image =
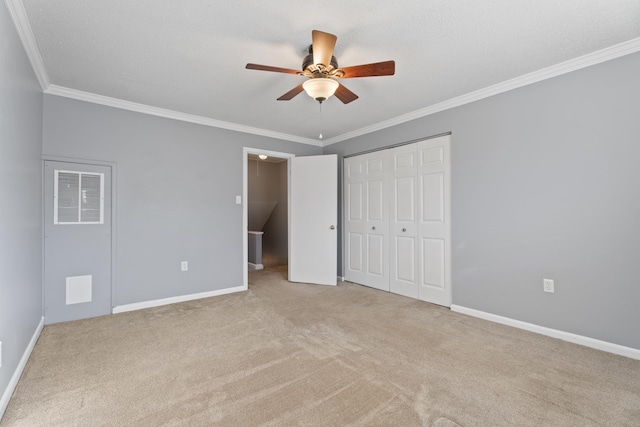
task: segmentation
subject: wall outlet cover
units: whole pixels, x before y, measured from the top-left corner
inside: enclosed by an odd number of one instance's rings
[[[550,293],[554,293],[554,280],[550,279],[543,279],[543,288],[544,292]]]

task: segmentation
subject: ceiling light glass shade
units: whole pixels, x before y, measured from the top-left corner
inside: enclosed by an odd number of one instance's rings
[[[311,78],[313,79],[306,80],[303,84],[303,88],[307,94],[317,101],[322,102],[332,96],[335,92],[339,86],[338,82],[332,79],[328,78]]]
[[[260,158],[258,159],[265,160],[269,157],[267,155],[261,154],[257,156]]]

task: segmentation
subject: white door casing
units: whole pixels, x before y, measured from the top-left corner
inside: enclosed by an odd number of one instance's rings
[[[289,270],[289,281],[329,285],[337,285],[337,155],[297,157],[291,159],[290,192]]]
[[[389,271],[388,254],[389,226],[387,193],[385,179],[388,167],[388,160],[385,152],[376,152],[347,159],[344,163],[345,195],[345,279],[357,283],[383,290],[389,290]]]

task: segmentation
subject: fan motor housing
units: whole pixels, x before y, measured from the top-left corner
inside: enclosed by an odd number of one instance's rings
[[[314,46],[310,45],[308,50],[309,54],[305,57],[302,63],[302,72],[309,70],[312,74],[314,70],[312,66],[314,65],[313,56],[313,47]],[[337,59],[332,55],[331,59],[330,64],[324,64],[326,69],[338,69]],[[319,70],[321,74],[323,70]]]

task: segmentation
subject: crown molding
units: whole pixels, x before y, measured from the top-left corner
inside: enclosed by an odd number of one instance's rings
[[[524,75],[472,92],[390,119],[333,137],[324,141],[323,147],[394,126],[469,103],[558,76],[640,51],[640,37],[603,49]]]
[[[238,124],[214,119],[151,106],[124,100],[54,85],[50,85],[43,93],[79,100],[102,105],[137,112],[192,123],[213,127],[234,131],[310,145],[318,146],[322,146],[320,142],[312,139]]]
[[[42,57],[36,42],[28,19],[22,1],[18,0],[4,0],[21,41],[37,78],[43,91],[49,87],[50,83],[49,77],[46,71]]]

